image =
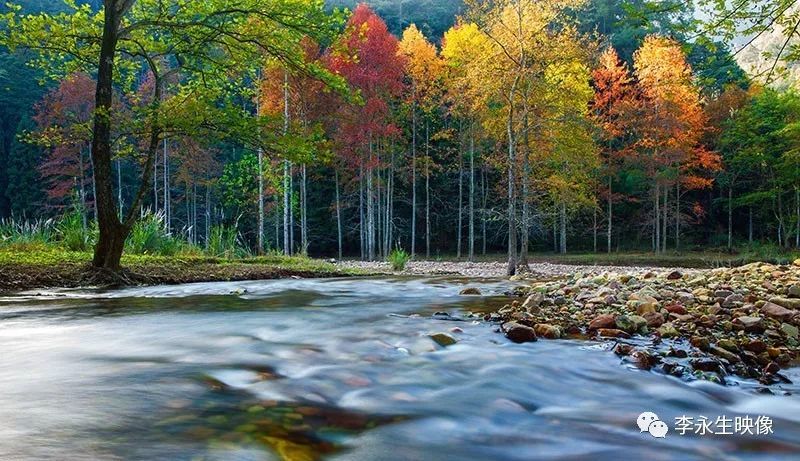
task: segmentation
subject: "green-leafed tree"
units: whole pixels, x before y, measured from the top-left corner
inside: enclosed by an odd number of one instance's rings
[[[55,14],[21,15],[18,6],[0,17],[0,26],[9,32],[0,39],[0,45],[34,50],[37,54],[36,63],[54,77],[81,70],[96,76],[97,88],[91,148],[97,194],[96,201],[99,235],[93,262],[95,267],[118,272],[125,240],[137,218],[140,203],[149,190],[155,155],[162,140],[177,133],[191,132],[196,136],[244,136],[242,141],[266,147],[276,131],[263,126],[270,120],[254,119],[248,110],[232,103],[266,57],[280,60],[288,67],[313,75],[342,90],[343,82],[319,67],[305,62],[301,41],[306,35],[322,42],[339,29],[340,17],[325,13],[322,0],[211,0],[200,2],[188,0],[104,0],[102,9],[96,13],[90,5],[78,5],[72,0],[67,0],[68,12]],[[112,169],[112,130],[118,130],[144,140],[138,160],[142,167],[138,190],[127,214],[120,219],[114,192],[114,177]],[[129,125],[120,130],[114,114],[115,87],[123,97],[133,93],[134,83],[144,71],[153,79],[152,91],[131,115]]]

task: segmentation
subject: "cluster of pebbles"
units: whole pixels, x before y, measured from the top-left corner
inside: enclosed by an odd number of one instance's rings
[[[617,341],[614,352],[638,368],[651,369],[686,379],[703,379],[722,383],[732,374],[770,384],[790,382],[780,371],[794,363],[800,351],[800,259],[792,265],[750,264],[742,267],[697,271],[648,271],[608,272],[588,274],[576,273],[561,279],[535,282],[517,288],[514,294],[520,298],[484,318],[499,323],[501,332],[512,341],[521,343],[539,339],[586,338]]]

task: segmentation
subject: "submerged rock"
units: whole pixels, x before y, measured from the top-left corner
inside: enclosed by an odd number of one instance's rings
[[[469,287],[462,290],[461,289],[460,295],[469,296],[480,296],[483,294],[482,293],[479,288],[473,287]]]
[[[437,333],[430,335],[430,338],[440,346],[445,347],[456,344],[457,340],[452,336],[448,334],[444,333]]]
[[[513,342],[518,343],[537,342],[537,337],[534,328],[515,322],[507,322],[501,327],[504,332],[506,337]]]

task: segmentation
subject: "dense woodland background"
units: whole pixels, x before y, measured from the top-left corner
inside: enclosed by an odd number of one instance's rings
[[[784,246],[800,246],[800,101],[789,78],[777,87],[765,86],[742,69],[740,56],[723,43],[708,39],[690,2],[650,2],[643,0],[590,0],[587,4],[558,10],[559,20],[547,55],[540,58],[571,69],[541,78],[553,88],[532,89],[523,128],[516,130],[519,144],[514,191],[522,246],[533,251],[599,251],[731,248],[762,241]],[[265,66],[257,100],[240,102],[254,112],[292,119],[287,128],[314,140],[314,149],[294,155],[290,164],[280,152],[267,152],[263,247],[328,256],[343,255],[377,258],[398,246],[431,256],[504,252],[508,245],[508,191],[507,146],[498,101],[484,99],[484,114],[475,109],[481,90],[499,79],[463,62],[483,51],[457,19],[467,8],[460,0],[376,0],[358,8],[354,0],[330,0],[327,5],[357,10],[349,24],[368,24],[369,33],[346,28],[333,43],[309,44],[308,59],[319,59],[361,91],[364,100],[341,113],[343,103],[303,76],[288,75],[279,68]],[[77,73],[55,81],[27,63],[30,51],[0,52],[0,219],[42,220],[78,207],[89,222],[93,215],[92,167],[87,149],[94,94],[93,76]],[[145,208],[161,214],[169,231],[201,246],[215,225],[235,226],[244,244],[255,250],[258,244],[259,214],[257,156],[247,145],[179,136],[165,140],[155,166],[156,179]],[[115,163],[120,208],[132,203],[140,171],[135,142],[120,147]],[[58,1],[18,0],[27,13],[66,11]],[[340,62],[327,50],[345,46],[362,54],[353,62]],[[144,71],[137,84],[145,95],[151,82]],[[672,88],[658,87],[663,78],[675,78]]]

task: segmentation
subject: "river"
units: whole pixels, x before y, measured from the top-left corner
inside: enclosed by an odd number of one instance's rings
[[[583,341],[545,341],[516,345],[495,332],[496,326],[481,322],[453,321],[469,312],[488,312],[505,302],[509,281],[470,281],[484,292],[482,297],[458,296],[466,280],[442,278],[390,278],[380,279],[291,280],[136,288],[113,291],[73,291],[0,299],[0,460],[507,460],[755,460],[800,459],[800,386],[787,385],[770,395],[757,392],[757,383],[739,382],[727,387],[700,381],[689,382],[625,366],[609,349],[612,344]],[[772,434],[678,434],[675,420],[683,415],[695,418],[769,418]],[[671,427],[666,438],[656,438],[636,427],[637,415],[652,411]],[[440,347],[428,335],[441,332],[451,334],[459,343]],[[453,318],[433,317],[436,312],[450,313]],[[792,369],[788,375],[797,383],[800,378]]]

